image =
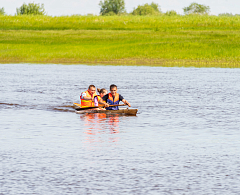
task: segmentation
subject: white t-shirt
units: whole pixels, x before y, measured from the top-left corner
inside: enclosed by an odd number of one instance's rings
[[[86,93],[84,92],[82,93],[81,94],[80,99],[83,99],[84,96],[86,96]]]

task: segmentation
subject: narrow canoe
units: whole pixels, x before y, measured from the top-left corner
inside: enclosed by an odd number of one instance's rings
[[[95,110],[91,109],[87,110],[77,111],[75,112],[79,114],[90,113],[98,113],[113,114],[119,114],[130,115],[134,115],[134,117],[137,113],[138,109],[131,109],[125,108],[127,109],[113,110]]]
[[[111,110],[101,110],[95,109],[83,110],[77,111],[75,112],[79,114],[92,113],[98,113],[113,114],[117,114],[132,115],[136,116],[136,115],[138,111],[138,109],[131,109],[125,108],[127,109]],[[80,107],[80,104],[76,103],[74,103],[73,106],[75,108]]]

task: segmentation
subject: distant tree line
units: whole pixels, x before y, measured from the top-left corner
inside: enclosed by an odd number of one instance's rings
[[[45,15],[45,13],[44,4],[40,4],[42,5],[33,3],[26,4],[24,3],[21,7],[16,9],[17,13],[17,15]]]
[[[151,4],[147,4],[147,3],[143,5],[140,5],[131,12],[132,15],[161,15],[162,13],[159,5],[153,2]]]
[[[33,3],[25,4],[25,2],[22,6],[16,9],[16,15],[45,15],[46,13],[44,8],[44,4],[39,4]],[[0,9],[0,15],[5,15],[5,12],[3,7],[1,8]]]
[[[188,7],[185,7],[183,8],[184,14],[188,15],[191,14],[209,14],[210,12],[210,7],[208,6],[203,5],[195,3],[191,3]]]
[[[5,15],[5,12],[3,7],[1,8],[0,9],[0,15]]]
[[[135,7],[132,12],[128,13],[126,12],[124,0],[101,0],[99,4],[100,8],[101,7],[100,11],[100,15],[108,16],[109,15],[161,15],[174,16],[179,14],[174,10],[167,11],[166,13],[163,13],[160,8],[160,4],[159,6],[158,4],[153,2],[150,4],[147,3],[143,5],[139,5],[136,9]],[[210,7],[205,5],[200,4],[193,2],[195,3],[191,3],[188,7],[184,7],[183,10],[185,15],[208,15],[210,12]],[[225,13],[221,14],[218,15],[220,16],[234,16],[233,14]]]
[[[160,7],[161,6],[156,3],[153,2],[150,4],[147,3],[142,5],[138,5],[138,7],[133,9],[133,11],[129,13],[126,12],[125,5],[125,0],[101,0],[99,4],[100,8],[100,15],[106,16],[119,15],[138,15],[142,16],[147,15],[161,15],[174,16],[179,14],[176,11],[172,10],[168,11],[165,13],[162,12]],[[16,15],[46,15],[45,9],[44,8],[44,4],[29,3],[27,4],[24,3],[22,6],[16,9]],[[183,10],[185,15],[191,15],[195,14],[200,15],[208,15],[210,12],[210,7],[208,6],[196,3],[191,3],[188,7],[184,7]],[[219,16],[234,16],[238,15],[239,17],[239,14],[232,15],[234,14],[230,13],[223,13],[218,15]],[[6,14],[4,8],[0,8],[0,15],[4,15]]]

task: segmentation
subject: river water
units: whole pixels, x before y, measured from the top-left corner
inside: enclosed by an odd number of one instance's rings
[[[20,64],[0,64],[0,73],[0,191],[0,195],[33,194],[43,195],[76,194],[202,194],[239,194],[240,188],[240,69],[198,68],[182,68],[160,67],[64,65]],[[121,95],[132,104],[132,108],[139,108],[137,116],[93,114],[76,114],[71,107],[73,102],[79,102],[79,96],[91,83],[100,88],[107,88],[112,84],[116,84]]]

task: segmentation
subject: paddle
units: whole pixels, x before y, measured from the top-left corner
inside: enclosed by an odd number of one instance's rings
[[[90,109],[97,108],[102,108],[106,106],[93,106],[95,107],[91,107],[79,108],[75,108],[77,111],[82,110]],[[125,106],[128,104],[120,104],[116,105],[109,105],[109,107],[121,106]]]

